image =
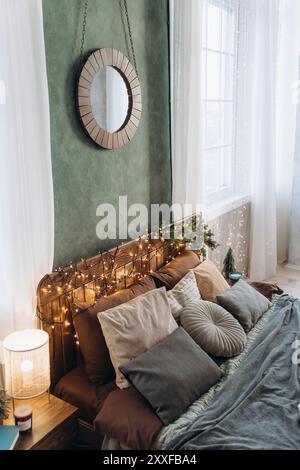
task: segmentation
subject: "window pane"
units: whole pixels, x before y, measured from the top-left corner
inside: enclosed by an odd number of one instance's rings
[[[206,194],[212,193],[218,190],[220,186],[220,173],[219,154],[219,150],[215,151],[210,151],[205,154],[204,168],[205,184],[205,190]]]
[[[208,51],[207,54],[207,99],[216,100],[220,99],[220,54],[218,53]]]
[[[228,147],[221,150],[220,153],[221,178],[221,185],[224,189],[224,187],[229,187],[231,186],[233,181],[232,180],[232,173],[234,157],[233,152],[233,147]]]
[[[220,119],[221,139],[221,145],[232,145],[233,143],[233,115],[234,111],[232,102],[224,102],[226,103],[221,103],[220,109],[221,121]]]
[[[234,74],[234,61],[232,56],[224,55],[222,55],[222,65],[221,88],[221,99],[226,100],[232,100],[233,96]]]
[[[208,2],[207,9],[208,7],[207,18],[208,16],[207,23],[207,46],[209,49],[220,50],[221,46],[221,9],[218,7]]]
[[[229,10],[230,9],[223,9],[222,12],[222,51],[232,53],[234,52],[235,34],[235,17],[234,12]]]
[[[211,147],[216,146],[220,144],[220,125],[221,121],[220,108],[220,103],[211,102],[207,102],[206,107],[206,132],[205,147]]]
[[[202,49],[202,62],[201,93],[202,99],[201,122],[201,137],[204,159],[205,189],[209,203],[216,202],[221,198],[230,194],[234,184],[235,138],[235,99],[236,61],[235,57],[237,44],[235,36],[237,0],[206,0],[203,6]]]

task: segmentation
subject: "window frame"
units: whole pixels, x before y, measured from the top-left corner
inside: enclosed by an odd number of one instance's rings
[[[238,31],[239,25],[239,0],[234,0],[233,5],[231,1],[226,3],[224,0],[207,0],[203,21],[206,22],[205,28],[206,40],[204,45],[202,42],[201,55],[202,64],[205,64],[206,69],[205,82],[205,97],[201,96],[201,105],[205,107],[205,120],[207,117],[207,103],[219,103],[219,123],[221,123],[221,106],[227,103],[232,103],[232,130],[230,143],[221,142],[221,138],[224,128],[220,126],[219,131],[219,144],[217,145],[206,147],[204,140],[204,133],[202,136],[202,148],[204,165],[209,158],[207,155],[212,151],[223,151],[227,148],[232,149],[232,153],[230,161],[230,184],[226,185],[223,184],[225,177],[223,168],[220,169],[219,186],[215,191],[209,192],[205,192],[206,201],[208,206],[215,204],[225,199],[232,197],[237,191],[237,179],[238,175],[237,168],[237,126],[238,86],[237,87],[238,80],[237,76],[239,49]],[[207,53],[217,53],[219,57],[220,74],[219,81],[219,99],[211,99],[207,97]],[[219,49],[208,47],[208,3],[221,9],[220,20],[220,42]],[[233,24],[234,29],[233,34],[233,52],[225,51],[222,46],[223,32],[223,27],[222,14],[223,10],[232,11],[235,17]],[[224,84],[226,79],[223,67],[223,59],[226,55],[232,57],[233,63],[233,72],[232,95],[232,99],[226,99],[222,92],[222,83]],[[222,167],[225,162],[225,157],[218,156],[218,165]]]

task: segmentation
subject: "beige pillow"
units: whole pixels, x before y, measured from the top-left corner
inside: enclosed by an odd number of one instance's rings
[[[217,303],[217,296],[226,292],[230,287],[222,275],[217,268],[214,263],[209,260],[205,260],[204,262],[200,264],[197,268],[193,269],[195,276],[198,288],[202,299],[205,300]]]
[[[112,363],[116,372],[116,383],[119,388],[126,388],[130,385],[123,375],[119,370],[119,367],[143,353],[172,333],[178,327],[171,313],[166,291],[165,287],[151,291],[136,298],[128,302],[100,313],[98,316],[110,355]]]
[[[171,312],[175,319],[178,320],[180,316],[182,310],[189,302],[194,301],[199,301],[200,299],[199,289],[198,289],[194,273],[193,271],[189,271],[175,286],[172,290],[167,291],[168,300],[171,308]]]
[[[202,347],[209,354],[219,357],[231,357],[241,353],[246,345],[246,335],[242,327],[236,319],[228,312],[217,304],[206,301],[191,302],[187,307],[183,309],[180,318],[182,326],[198,345]]]

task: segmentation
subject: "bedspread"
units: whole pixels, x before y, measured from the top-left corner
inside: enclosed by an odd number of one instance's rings
[[[164,447],[169,449],[196,450],[238,449],[295,450],[300,450],[300,413],[298,407],[300,399],[300,371],[296,360],[292,361],[294,341],[300,338],[300,300],[287,295],[282,295],[275,304],[267,322],[255,338],[248,350],[246,359],[229,379],[224,377],[225,384],[220,383],[215,386],[215,390],[211,390],[190,408],[186,414],[174,423],[175,438],[169,439],[171,429],[166,428],[161,432],[160,439],[164,438]],[[185,426],[184,421],[191,412],[195,406],[195,419],[191,425]],[[205,401],[211,401],[211,393],[215,398],[205,411],[199,412],[199,406],[205,408]],[[224,366],[235,370],[233,359]],[[236,360],[239,364],[242,359],[241,355]],[[266,320],[266,314],[259,323]],[[222,393],[217,394],[221,387]]]

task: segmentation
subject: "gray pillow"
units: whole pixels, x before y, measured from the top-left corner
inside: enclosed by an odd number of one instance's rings
[[[240,279],[230,290],[223,294],[217,296],[218,304],[225,308],[228,311],[240,322],[246,333],[250,331],[260,318],[271,306],[270,301],[247,283]]]
[[[120,370],[124,375],[147,400],[161,420],[166,425],[178,418],[189,406],[219,380],[221,373],[220,369],[213,361],[193,340],[182,328],[178,328],[166,338],[149,350],[126,364],[121,366]]]
[[[231,357],[241,353],[244,349],[247,341],[246,335],[241,325],[234,317],[221,306],[208,301],[199,301],[197,302],[191,302],[181,311],[180,319],[182,326],[198,345],[202,347],[206,352],[214,356],[221,357]]]

